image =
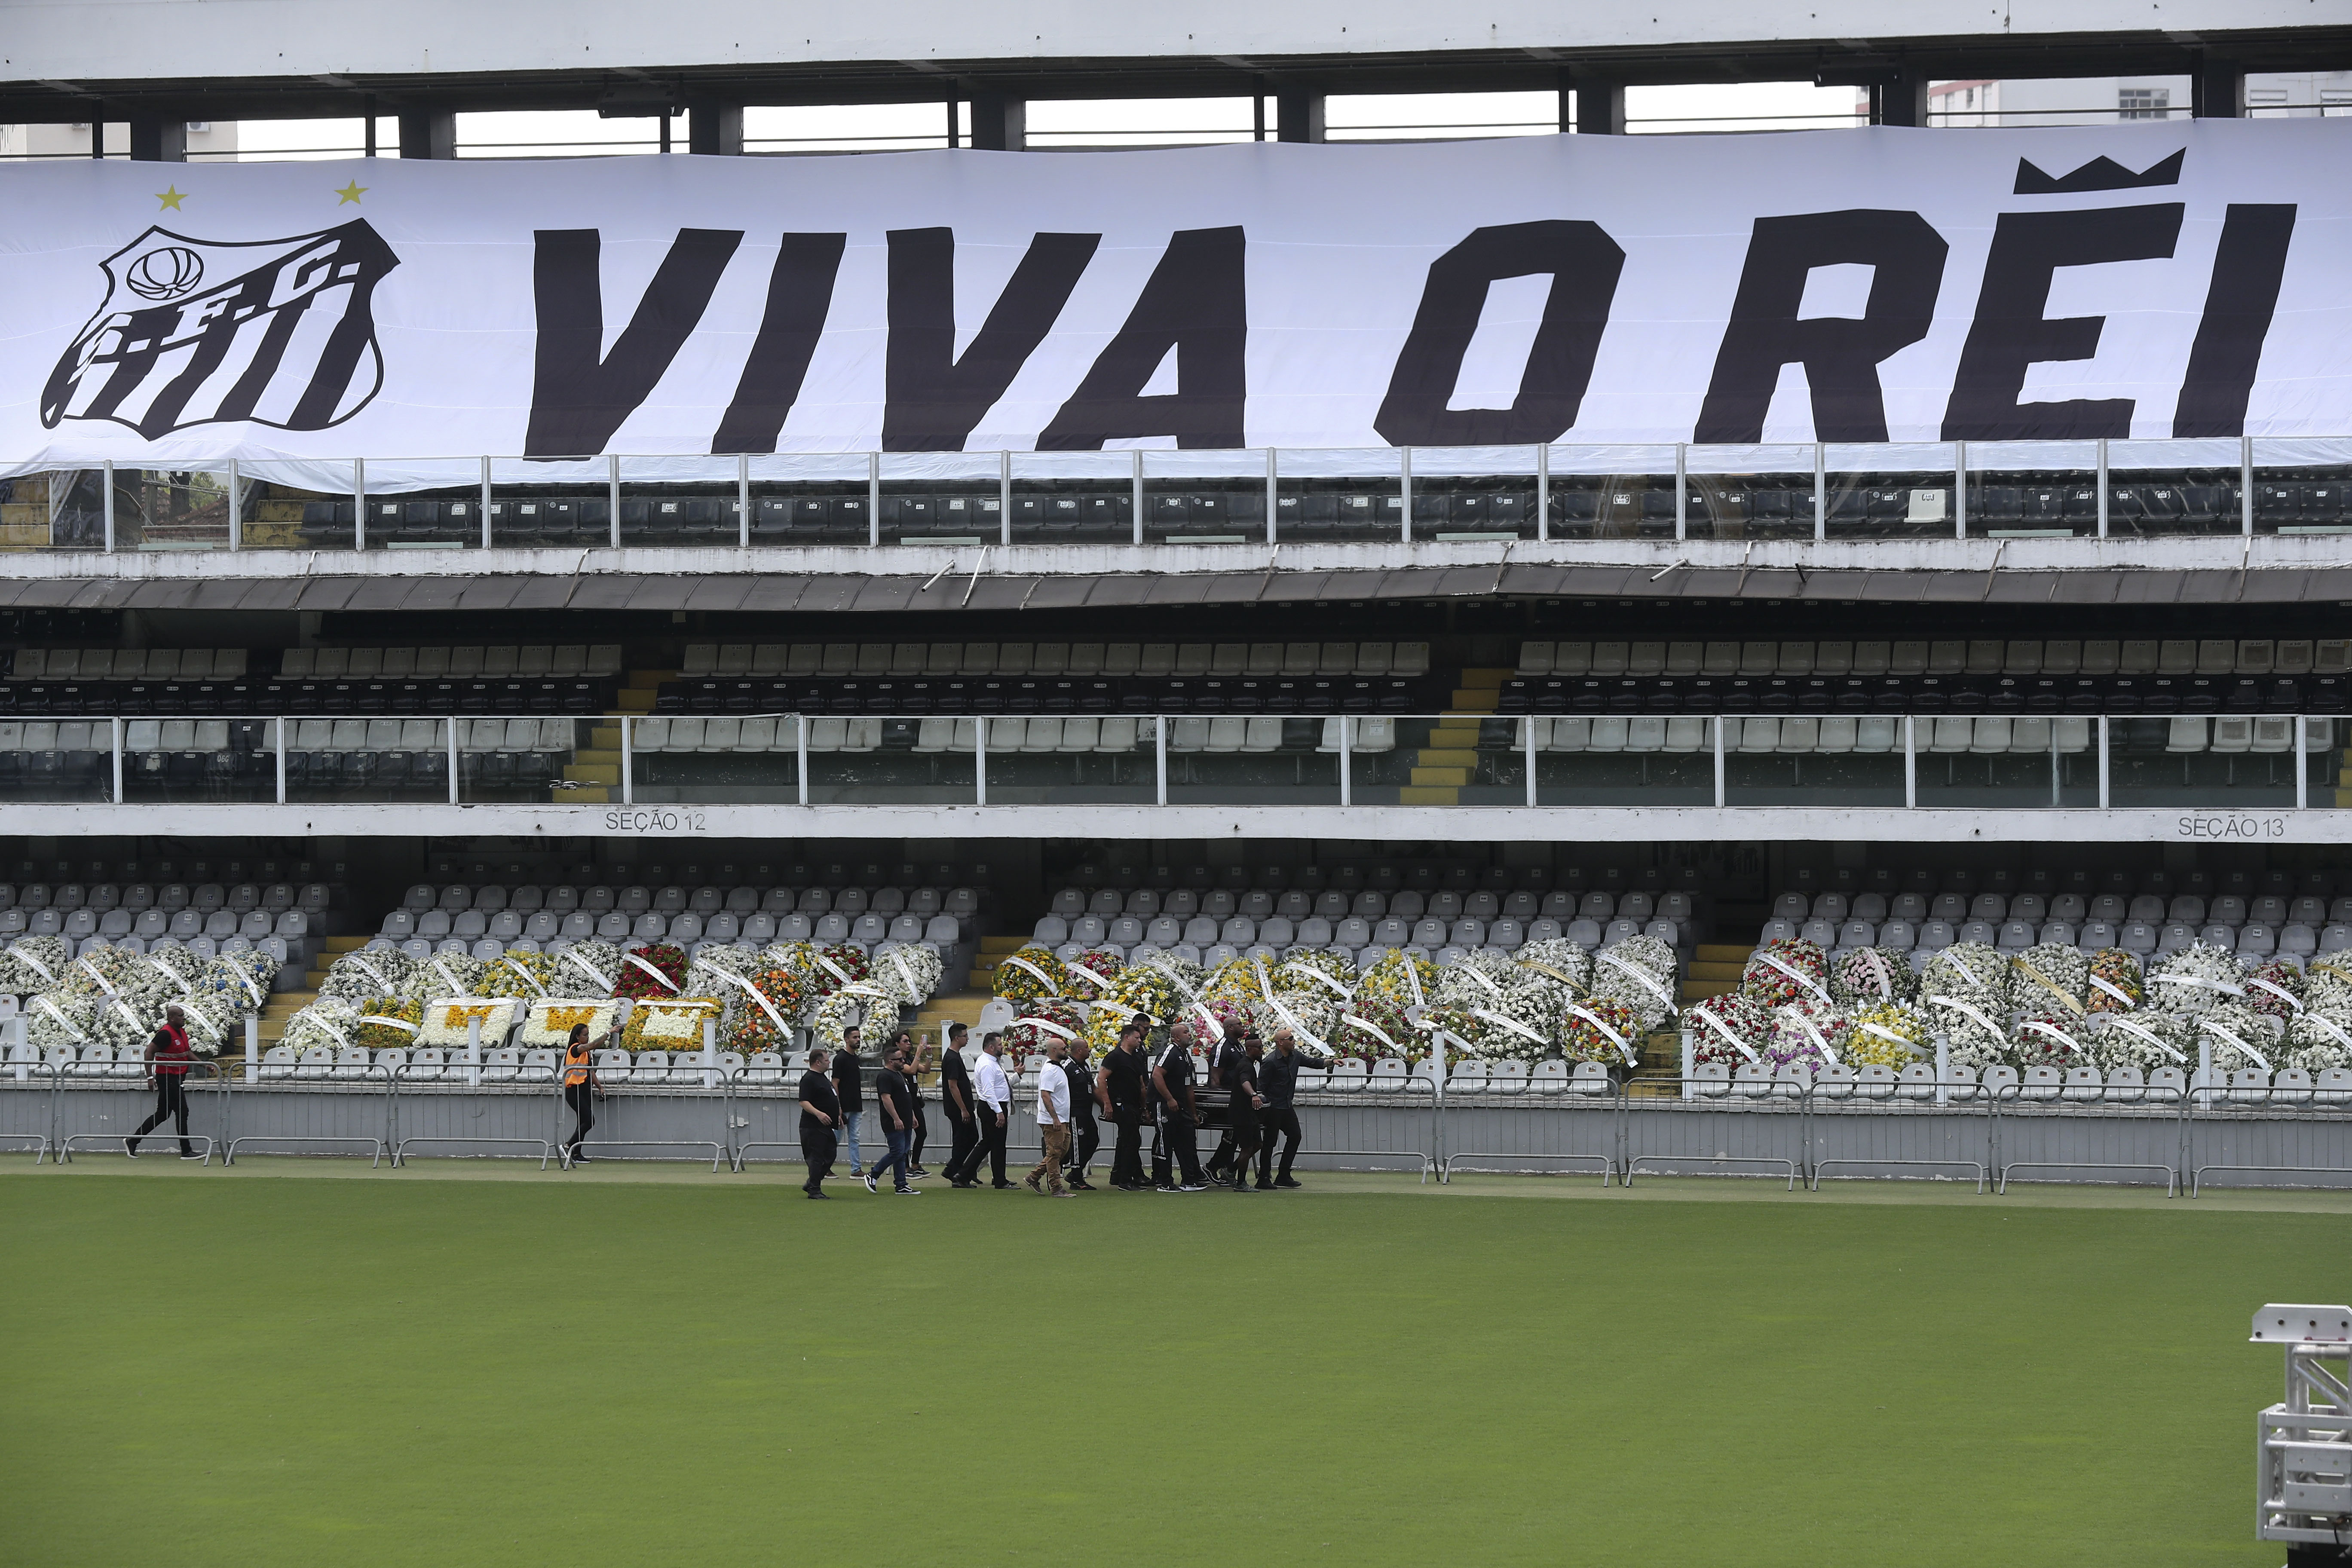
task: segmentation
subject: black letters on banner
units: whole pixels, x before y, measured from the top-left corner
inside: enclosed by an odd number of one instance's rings
[[[2174,203],[2066,212],[2000,214],[1987,260],[1974,321],[1965,343],[1941,432],[1944,440],[2083,439],[2128,437],[2135,403],[2127,398],[2020,403],[2027,370],[2032,363],[2092,358],[2106,318],[2096,316],[2048,320],[2044,316],[2053,275],[2058,268],[2171,257],[2183,217],[2183,204]]]
[[[681,228],[609,355],[603,354],[604,324],[600,268],[601,233],[596,229],[536,231],[534,279],[537,332],[532,403],[524,445],[528,458],[598,455],[626,417],[648,396],[704,312],[724,268],[742,238],[742,231]]]
[[[1098,450],[1107,440],[1172,436],[1183,448],[1240,447],[1244,443],[1247,332],[1244,229],[1235,226],[1175,232],[1125,322],[1035,442],[1038,450]],[[1176,353],[1178,391],[1147,397],[1140,393],[1171,350]]]
[[[2241,437],[2263,347],[2273,317],[2297,211],[2295,204],[2230,204],[2219,243],[2204,311],[2192,348],[2171,431],[2175,437]]]
[[[1927,334],[1948,247],[1940,236],[1915,211],[1853,210],[1757,218],[1731,314],[1692,439],[1696,442],[1738,444],[1761,442],[1764,422],[1781,366],[1793,362],[1805,365],[1817,441],[1883,442],[1889,438],[1878,364]],[[1863,317],[1799,319],[1811,269],[1836,264],[1868,264],[1875,269]]]
[[[1624,261],[1624,253],[1598,225],[1586,221],[1544,220],[1478,228],[1431,264],[1414,321],[1373,425],[1392,446],[1528,444],[1553,441],[1575,424]],[[1508,410],[1448,408],[1491,285],[1496,279],[1547,273],[1553,279],[1516,398]]]
[[[783,234],[771,278],[761,321],[735,393],[710,445],[713,454],[774,452],[783,424],[799,395],[824,324],[847,237],[840,233]]]
[[[977,423],[999,398],[1054,324],[1099,243],[1100,235],[1038,233],[961,360],[955,356],[954,230],[939,227],[888,231],[887,388],[881,447],[891,451],[961,451]]]

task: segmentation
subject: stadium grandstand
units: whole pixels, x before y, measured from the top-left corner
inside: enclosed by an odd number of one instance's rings
[[[341,1168],[646,1169],[705,1184],[801,1164],[809,1056],[863,1030],[865,1094],[902,1028],[931,1104],[1002,1033],[1015,1163],[1054,1146],[1052,1053],[1111,1047],[1129,1018],[1225,1096],[1228,1052],[1288,1037],[1311,1181],[1585,1175],[1612,1187],[1760,1175],[1776,1189],[2226,1193],[2352,1185],[2352,15],[2344,0],[1962,5],[1335,6],[814,5],[152,1],[0,7],[0,1147],[87,1168],[143,1115],[166,1007],[188,1020],[195,1157],[233,1171],[304,1154]],[[2288,1487],[2261,1530],[2305,1552],[2336,1511]],[[599,1131],[567,1052],[575,1021],[593,1035]]]

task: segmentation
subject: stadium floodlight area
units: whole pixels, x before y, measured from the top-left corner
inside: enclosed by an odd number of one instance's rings
[[[2284,1354],[2284,1398],[2258,1415],[2257,1536],[2262,1540],[2292,1542],[2287,1568],[2340,1560],[2352,1527],[2352,1307],[2338,1305],[2270,1304],[2253,1319],[2252,1342],[2281,1344]]]

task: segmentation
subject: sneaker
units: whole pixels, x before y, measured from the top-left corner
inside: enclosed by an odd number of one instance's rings
[[[1045,1195],[1055,1198],[1065,1198],[1073,1197],[1076,1194],[1066,1189],[1051,1192]]]
[[[830,1200],[831,1194],[819,1191],[813,1191],[806,1194],[809,1198],[816,1200]]]
[[[576,1150],[572,1152],[570,1159],[570,1163],[574,1165],[588,1163],[592,1158]]]
[[[1152,1187],[1152,1191],[1161,1194],[1171,1194],[1186,1190],[1199,1190],[1182,1188],[1171,1184],[1159,1184]]]
[[[1301,1188],[1303,1184],[1287,1174],[1283,1174],[1276,1179],[1275,1185],[1279,1188],[1295,1189]]]
[[[926,1168],[919,1165],[910,1167],[908,1173],[911,1177],[919,1178],[929,1176],[931,1173]]]
[[[894,1195],[921,1195],[920,1190],[910,1186],[898,1186],[894,1189]]]
[[[139,1152],[134,1142],[127,1142],[124,1148],[124,1152],[127,1157],[134,1160],[140,1157]]]
[[[993,1182],[990,1184],[993,1190],[1014,1190],[1017,1184],[1011,1182]]]
[[[1081,1181],[1076,1181],[1069,1184],[1071,1190],[1090,1192],[1097,1189],[1091,1184]]]
[[[184,1152],[177,1157],[183,1161],[203,1161],[206,1156],[194,1152]]]
[[[1255,1183],[1253,1190],[1261,1192],[1275,1190],[1273,1183],[1263,1181]]]
[[[1039,1178],[1034,1175],[1024,1178],[1024,1184],[1034,1192],[1043,1192]]]
[[[869,1194],[878,1193],[878,1186],[877,1182],[871,1175],[856,1175],[855,1179],[861,1179]]]
[[[1183,1193],[1197,1193],[1208,1190],[1206,1185],[1199,1184],[1185,1184],[1172,1190]]]

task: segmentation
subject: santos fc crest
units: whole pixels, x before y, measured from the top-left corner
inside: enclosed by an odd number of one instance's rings
[[[293,430],[321,429],[351,418],[377,394],[383,372],[372,314],[372,291],[399,259],[369,223],[355,221],[317,233],[270,241],[214,243],[152,228],[102,263],[109,287],[105,300],[54,368],[42,395],[41,420],[50,429],[67,418],[112,420],[152,438],[207,422],[247,421]]]

